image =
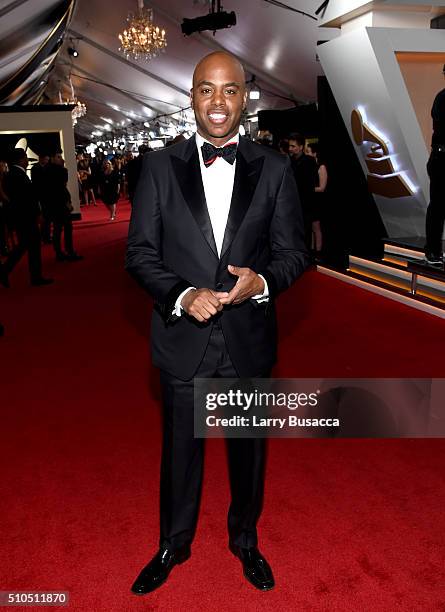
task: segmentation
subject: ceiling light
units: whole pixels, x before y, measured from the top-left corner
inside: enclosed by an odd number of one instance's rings
[[[79,56],[79,53],[76,48],[70,47],[68,49],[68,54],[73,57],[75,57],[75,58]]]
[[[71,111],[72,118],[72,122],[73,128],[77,123],[78,119],[82,117],[87,113],[87,109],[85,103],[78,100],[76,96],[74,91],[74,87],[72,82],[71,77],[68,78],[71,91],[71,97],[63,100],[61,93],[59,89],[59,104],[72,105],[73,107]]]
[[[212,31],[215,33],[216,30],[229,28],[236,25],[236,15],[233,11],[229,13],[222,10],[221,0],[217,0],[217,5],[215,11],[215,1],[213,1],[210,11],[207,15],[202,16],[192,19],[184,18],[181,28],[183,34],[188,36],[196,32],[208,31]]]
[[[256,78],[253,74],[251,80],[247,82],[250,86],[249,91],[249,99],[252,100],[259,100],[260,98],[260,90],[258,86],[256,84]]]
[[[137,14],[129,13],[127,19],[127,26],[122,33],[118,35],[120,42],[120,50],[127,59],[133,59],[137,61],[143,59],[147,61],[156,57],[160,52],[165,50],[167,43],[164,29],[161,29],[153,24],[153,10],[148,8],[144,8],[144,0],[138,0],[138,10]]]

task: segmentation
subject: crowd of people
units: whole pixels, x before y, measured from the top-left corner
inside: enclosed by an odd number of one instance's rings
[[[50,285],[54,280],[43,276],[41,250],[43,244],[52,244],[57,262],[78,261],[84,258],[74,250],[71,195],[67,187],[68,173],[61,151],[41,152],[27,175],[31,160],[24,149],[16,148],[0,158],[0,283],[7,289],[10,285],[10,274],[23,256],[27,253],[30,281],[33,286]],[[133,200],[142,164],[142,158],[149,148],[141,145],[137,155],[127,151],[124,155],[106,156],[99,152],[94,158],[82,152],[77,153],[77,173],[81,206],[97,206],[98,197],[108,209],[111,222],[116,218],[117,203],[120,197]]]
[[[309,141],[300,133],[293,132],[278,142],[278,149],[282,154],[290,157],[293,172],[297,185],[303,212],[305,230],[306,246],[313,255],[313,259],[318,262],[322,259],[323,245],[323,235],[328,209],[328,172],[326,163],[323,158],[318,142]]]
[[[56,261],[77,261],[83,258],[74,250],[71,197],[67,188],[68,174],[61,151],[41,152],[37,163],[32,166],[30,180],[26,172],[30,162],[24,149],[14,149],[7,159],[0,160],[0,257],[4,259],[0,267],[0,283],[5,287],[9,287],[9,275],[23,255],[27,253],[31,285],[48,285],[53,281],[42,275],[41,244],[53,244]],[[96,206],[99,198],[107,208],[110,221],[116,220],[118,199],[123,198],[133,202],[144,154],[151,150],[145,145],[140,145],[137,156],[129,151],[109,157],[98,151],[94,157],[82,151],[77,153],[77,173],[81,206]],[[328,175],[326,165],[320,155],[318,143],[312,142],[306,143],[305,137],[298,133],[292,133],[278,143],[278,151],[289,156],[301,201],[304,217],[306,244],[316,261],[320,259],[323,246],[323,218],[327,207],[326,198]],[[260,137],[257,141],[266,146],[273,146],[273,138]],[[176,140],[166,144],[175,144]]]
[[[77,167],[79,187],[79,193],[81,206],[98,206],[96,201],[99,197],[110,213],[110,221],[114,221],[117,213],[117,203],[119,198],[128,199],[132,202],[134,197],[137,183],[141,169],[143,155],[150,150],[148,146],[142,144],[138,149],[138,154],[134,155],[132,151],[128,151],[122,154],[107,155],[99,151],[93,157],[83,152],[77,153]]]
[[[5,261],[0,266],[0,282],[5,288],[9,287],[9,276],[24,254],[27,253],[30,282],[34,286],[50,285],[54,280],[43,276],[42,269],[41,243],[52,243],[57,261],[78,261],[83,259],[75,250],[73,244],[72,206],[70,194],[67,187],[68,174],[61,151],[54,151],[50,154],[40,153],[38,162],[32,167],[30,179],[26,171],[30,161],[25,150],[21,148],[15,148],[10,153],[7,160],[0,161],[0,252]]]

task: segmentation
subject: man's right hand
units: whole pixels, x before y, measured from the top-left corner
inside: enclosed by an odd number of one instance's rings
[[[185,294],[181,302],[181,306],[188,315],[194,317],[197,321],[202,322],[208,321],[211,317],[215,315],[223,309],[223,305],[220,301],[221,298],[226,298],[229,294],[226,292],[219,292],[213,291],[207,288],[202,288],[198,289],[192,289]]]

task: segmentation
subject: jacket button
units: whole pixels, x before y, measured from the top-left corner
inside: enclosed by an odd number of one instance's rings
[[[221,290],[223,287],[223,283],[219,282],[216,285],[216,289],[219,290]]]

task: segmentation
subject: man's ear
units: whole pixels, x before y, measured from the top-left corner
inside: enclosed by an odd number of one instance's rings
[[[190,89],[190,104],[192,109],[194,108],[193,99],[193,89],[194,88]]]

